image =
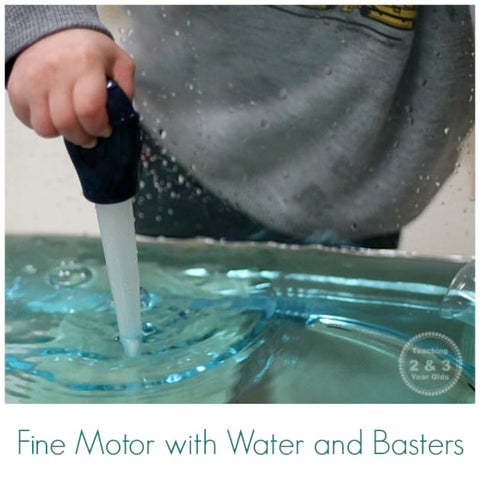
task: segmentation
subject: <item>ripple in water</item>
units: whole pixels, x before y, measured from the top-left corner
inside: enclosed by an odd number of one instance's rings
[[[303,267],[296,252],[207,245],[201,247],[158,244],[138,244],[142,286],[140,293],[143,338],[140,357],[126,358],[121,347],[100,241],[90,239],[6,237],[5,311],[6,403],[192,403],[197,402],[300,403],[421,402],[471,403],[474,399],[473,343],[463,339],[474,338],[474,298],[467,280],[472,280],[471,267],[458,273],[448,292],[436,283],[418,283],[417,272],[411,283],[363,278],[356,257],[347,257],[349,274],[343,277],[338,272],[340,257],[335,258],[335,274],[320,274],[330,254],[315,251],[304,253]],[[408,328],[445,331],[460,345],[465,363],[465,374],[445,397],[420,397],[404,385],[398,371],[398,355],[411,333]],[[374,271],[389,270],[379,261],[369,259]],[[75,260],[65,261],[72,252],[76,254]],[[439,311],[443,295],[443,316]]]
[[[268,338],[275,304],[273,299],[261,296],[252,297],[212,295],[218,280],[202,283],[201,290],[208,293],[204,296],[186,296],[169,293],[150,293],[142,286],[140,293],[143,338],[140,358],[125,358],[119,341],[115,314],[111,304],[106,309],[104,300],[98,307],[97,291],[95,295],[89,291],[94,274],[90,268],[75,262],[63,262],[47,274],[47,285],[35,290],[44,298],[37,298],[33,309],[31,302],[18,302],[9,312],[10,319],[14,319],[8,331],[6,365],[9,375],[8,391],[17,398],[27,398],[32,402],[64,401],[85,398],[91,401],[128,401],[128,392],[135,392],[135,401],[167,401],[171,392],[166,390],[180,385],[183,380],[191,379],[185,389],[186,401],[192,401],[196,394],[201,399],[209,398],[209,391],[216,395],[220,392],[229,392],[227,385],[234,381],[239,365]],[[37,306],[48,305],[52,297],[55,301],[47,313]],[[39,315],[44,317],[45,322],[38,324]],[[41,340],[37,332],[42,329]],[[216,371],[208,378],[209,371]],[[203,377],[198,382],[194,377]]]

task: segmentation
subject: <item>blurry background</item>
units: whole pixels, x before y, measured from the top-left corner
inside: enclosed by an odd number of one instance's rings
[[[6,151],[6,200],[5,227],[7,233],[44,233],[83,234],[98,235],[98,228],[94,206],[83,198],[80,185],[72,164],[68,156],[62,139],[44,139],[39,137],[18,121],[11,110],[6,97],[5,135]],[[447,183],[441,188],[431,204],[416,220],[403,230],[400,249],[432,255],[446,255],[451,254],[474,255],[474,144],[472,135],[465,143],[458,167]]]
[[[78,179],[67,153],[62,139],[42,139],[20,123],[13,114],[6,95],[5,131],[6,179],[6,200],[5,227],[7,233],[50,233],[99,235],[94,206],[83,197]],[[474,133],[464,143],[456,170],[445,185],[441,188],[428,208],[402,232],[400,249],[430,255],[474,255],[474,190]],[[121,32],[122,19],[119,8],[102,6],[99,10],[102,18],[115,36]]]

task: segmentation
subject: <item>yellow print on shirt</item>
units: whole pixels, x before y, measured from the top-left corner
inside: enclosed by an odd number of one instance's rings
[[[358,10],[362,16],[377,21],[395,28],[406,30],[411,30],[414,28],[418,7],[414,6],[401,5],[387,6],[361,5],[328,6],[326,5],[312,5],[308,8],[315,8],[325,10],[340,8],[344,12],[348,12],[349,13]]]

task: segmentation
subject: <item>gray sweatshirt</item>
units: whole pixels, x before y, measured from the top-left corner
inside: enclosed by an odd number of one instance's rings
[[[133,56],[137,66],[136,103],[148,130],[180,165],[215,195],[267,228],[308,241],[334,242],[398,231],[421,212],[454,169],[461,142],[474,124],[474,80],[473,33],[468,6],[387,7],[207,6],[127,6],[121,44]],[[30,7],[7,7],[7,61],[35,38],[32,33],[58,29],[59,21],[50,22],[48,14],[32,19]],[[91,7],[64,7],[60,25],[101,27]],[[10,22],[9,15],[26,16],[28,21]]]
[[[8,74],[15,56],[31,44],[43,37],[55,32],[69,28],[73,26],[81,28],[89,28],[101,31],[111,36],[108,29],[100,22],[95,6],[55,5],[6,5],[5,10],[5,60]]]

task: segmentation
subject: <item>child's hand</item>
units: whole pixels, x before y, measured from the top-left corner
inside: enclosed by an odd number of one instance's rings
[[[110,135],[111,131],[106,110],[107,78],[114,79],[132,100],[134,92],[134,64],[131,58],[105,34],[89,29],[71,29],[58,32],[41,39],[27,48],[17,57],[7,84],[7,88],[12,108],[19,119],[43,137],[53,137],[61,135],[74,144],[89,147],[94,146],[97,137]]]

